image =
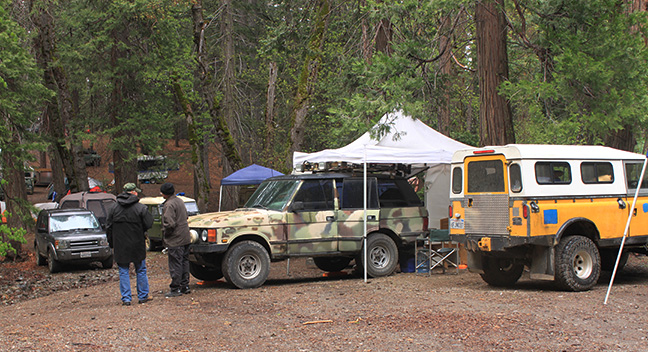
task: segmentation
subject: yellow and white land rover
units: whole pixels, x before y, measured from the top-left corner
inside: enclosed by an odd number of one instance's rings
[[[521,276],[526,265],[529,269],[531,279],[554,280],[560,288],[574,291],[587,290],[595,285],[602,270],[611,270],[614,266],[630,212],[632,217],[620,267],[626,263],[628,252],[646,253],[648,241],[648,183],[644,177],[635,208],[630,210],[646,156],[601,146],[541,145],[511,145],[462,150],[455,153],[452,162],[449,221],[451,239],[466,246],[469,271],[480,273],[487,283],[494,286],[509,286],[515,284]]]

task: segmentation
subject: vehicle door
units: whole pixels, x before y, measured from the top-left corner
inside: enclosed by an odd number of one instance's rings
[[[335,219],[333,179],[316,179],[303,181],[296,193],[286,215],[288,254],[293,255],[306,255],[336,252],[338,246],[337,237],[338,231]]]
[[[357,251],[361,249],[364,236],[364,201],[365,195],[363,178],[345,178],[336,180],[336,188],[339,199],[339,204],[336,214],[339,237],[339,248],[340,252]],[[367,177],[367,232],[369,233],[378,229],[379,214],[380,212],[377,193],[377,181],[375,177]]]
[[[47,255],[48,237],[48,230],[49,226],[48,221],[49,218],[45,212],[41,212],[38,217],[36,227],[36,235],[35,233],[37,247],[39,252],[43,255]]]
[[[643,181],[639,190],[639,193],[635,207],[631,211],[633,212],[633,216],[631,220],[628,236],[644,236],[648,235],[648,175],[644,175]],[[626,201],[627,205],[627,209],[630,209],[639,183],[638,181],[641,174],[643,163],[637,162],[627,162],[625,165],[625,173],[628,192]],[[626,213],[623,224],[624,226],[626,225],[628,213]],[[622,231],[619,236],[623,235]]]
[[[147,230],[147,235],[151,238],[159,240],[162,240],[163,238],[161,227],[162,204],[147,204],[147,208],[149,212],[153,218],[153,223],[151,228]]]

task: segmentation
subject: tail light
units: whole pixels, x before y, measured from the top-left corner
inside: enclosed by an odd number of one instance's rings
[[[527,219],[529,214],[529,209],[528,211],[529,207],[527,205],[523,205],[522,207],[523,213],[523,218]]]
[[[449,218],[453,218],[453,209],[452,205],[449,205],[449,210],[448,214]]]
[[[423,229],[426,230],[428,229],[429,223],[429,219],[428,217],[424,217],[423,220]]]

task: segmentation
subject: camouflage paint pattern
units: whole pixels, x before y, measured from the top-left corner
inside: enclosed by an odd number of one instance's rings
[[[216,228],[217,232],[216,244],[231,244],[238,236],[256,236],[258,240],[264,242],[271,250],[270,256],[273,260],[293,256],[306,256],[340,252],[352,255],[360,251],[364,232],[363,209],[351,210],[324,210],[316,211],[284,212],[256,209],[240,209],[226,212],[208,213],[190,217],[188,225],[199,233],[204,229]],[[404,208],[368,209],[368,233],[379,231],[386,233],[409,236],[402,241],[409,242],[425,231],[427,212],[424,207],[408,207]]]

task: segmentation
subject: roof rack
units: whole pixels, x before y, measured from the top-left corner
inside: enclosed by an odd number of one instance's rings
[[[295,171],[299,173],[308,172],[314,173],[333,172],[363,173],[364,169],[364,165],[360,164],[345,162],[333,161],[335,162],[314,162],[312,163],[307,161],[302,164],[295,167]],[[399,176],[405,176],[411,173],[411,165],[396,163],[367,163],[367,173],[378,173]]]

